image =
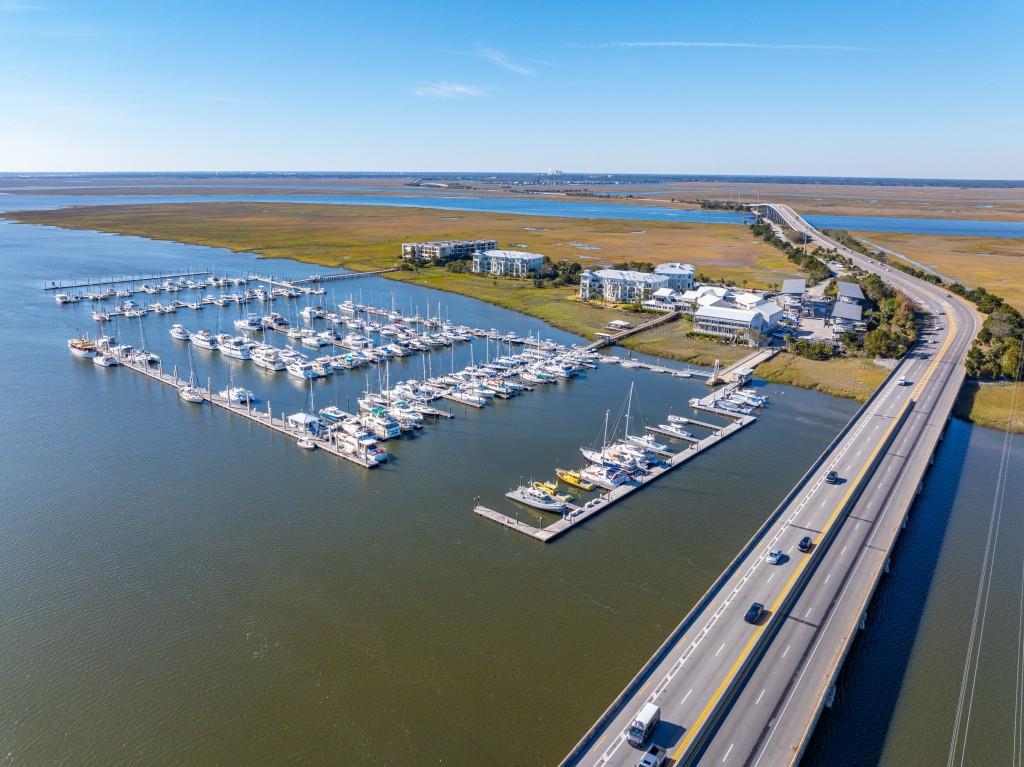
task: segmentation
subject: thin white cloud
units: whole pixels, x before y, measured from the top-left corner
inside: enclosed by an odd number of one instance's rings
[[[746,49],[783,50],[813,50],[856,51],[864,52],[875,50],[860,46],[808,43],[766,43],[711,41],[627,41],[613,42],[581,47],[606,48],[723,48]]]
[[[466,84],[451,82],[443,80],[420,84],[415,89],[415,95],[423,97],[446,98],[455,98],[480,97],[486,95],[486,91],[479,87]]]
[[[504,52],[495,49],[480,47],[478,51],[480,57],[504,69],[521,75],[528,76],[535,74],[535,70],[511,60]]]

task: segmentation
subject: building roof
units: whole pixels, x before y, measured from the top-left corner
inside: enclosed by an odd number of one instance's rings
[[[784,279],[781,293],[788,295],[802,295],[806,290],[806,279],[802,278],[794,278],[790,279]]]
[[[646,283],[650,285],[663,285],[669,280],[667,276],[652,273],[611,269],[602,269],[593,273],[600,279],[621,280],[632,282],[637,282]]]
[[[840,319],[858,322],[862,320],[862,308],[859,304],[840,302],[836,302],[833,307],[832,316],[835,319]]]
[[[733,295],[732,302],[744,308],[754,308],[765,301],[764,297],[751,293],[743,293],[741,294]]]
[[[409,242],[403,243],[403,247],[430,246],[439,246],[437,247],[496,242],[495,240],[487,238],[479,238],[481,239],[461,240],[446,240]]]
[[[668,299],[672,298],[676,294],[674,290],[670,288],[665,287],[656,289],[653,293],[653,297],[663,299]]]
[[[741,309],[727,306],[703,306],[695,312],[694,319],[725,319],[745,322],[749,324],[756,318],[760,316],[759,311]]]
[[[765,301],[755,307],[755,311],[759,312],[767,321],[784,311],[777,303],[770,301]]]
[[[657,265],[654,270],[656,274],[661,274],[669,276],[688,275],[693,275],[695,272],[695,266],[688,264],[675,262],[673,263],[666,263]]]
[[[515,260],[524,260],[543,259],[544,255],[522,251],[504,250],[491,249],[484,251],[484,255],[490,258],[505,258]]]
[[[860,301],[865,299],[865,297],[859,285],[855,283],[840,281],[837,282],[837,293],[839,297]]]
[[[713,295],[720,298],[727,296],[730,292],[728,288],[719,286],[705,285],[701,285],[697,290],[698,297],[706,295]]]

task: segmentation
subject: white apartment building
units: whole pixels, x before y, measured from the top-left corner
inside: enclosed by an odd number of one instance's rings
[[[474,253],[472,269],[473,273],[490,274],[498,276],[526,277],[538,272],[543,265],[544,255],[520,251],[489,249]]]
[[[695,268],[692,264],[676,263],[664,263],[656,266],[654,270],[655,274],[670,278],[666,286],[679,293],[693,289],[695,284]]]
[[[669,277],[655,273],[628,271],[612,269],[602,269],[593,272],[585,271],[580,274],[580,298],[585,299],[597,298],[616,303],[638,303],[650,297],[656,289],[669,287]]]
[[[402,243],[402,257],[406,259],[417,259],[440,263],[457,259],[468,259],[474,252],[497,249],[497,241],[477,238],[477,240],[451,240]]]

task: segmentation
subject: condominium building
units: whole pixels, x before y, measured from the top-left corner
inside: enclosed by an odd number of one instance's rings
[[[469,259],[475,252],[496,249],[498,244],[495,240],[478,239],[476,240],[452,240],[402,243],[402,257],[406,259],[415,259],[441,263],[452,260]]]
[[[473,273],[481,273],[499,276],[526,277],[538,272],[542,266],[544,259],[543,255],[520,251],[489,249],[474,253],[472,269]]]
[[[695,268],[692,264],[676,263],[664,263],[656,266],[654,270],[655,274],[668,277],[669,281],[667,286],[673,290],[680,293],[694,288],[695,282]]]
[[[638,303],[650,297],[655,290],[669,286],[670,277],[655,273],[628,271],[612,269],[602,269],[595,271],[585,271],[580,274],[580,298],[585,299],[597,298],[616,303]]]

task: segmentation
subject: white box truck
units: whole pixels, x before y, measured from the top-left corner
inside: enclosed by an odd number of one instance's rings
[[[646,703],[635,716],[627,731],[627,739],[630,745],[641,748],[658,724],[660,720],[660,708],[652,703]]]

